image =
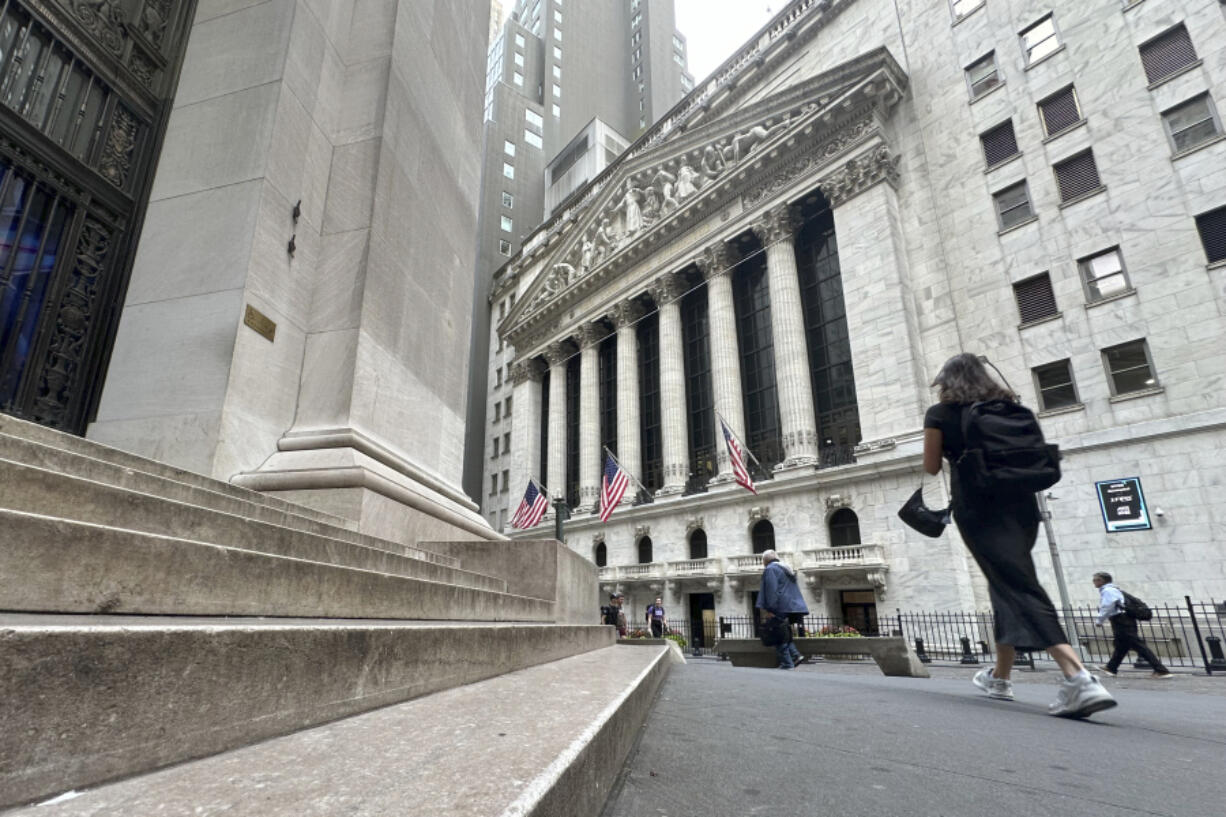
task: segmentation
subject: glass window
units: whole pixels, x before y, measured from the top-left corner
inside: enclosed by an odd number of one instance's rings
[[[500,254],[510,257],[511,253],[511,246],[510,242],[502,239],[499,239],[499,250]]]
[[[1041,410],[1051,410],[1080,404],[1072,376],[1070,359],[1060,361],[1035,367],[1032,372]]]
[[[552,45],[553,54],[554,58],[561,61],[563,53],[561,47],[557,45]]]
[[[561,95],[561,89],[559,84],[555,83],[552,86],[552,94],[555,99],[560,99]]]
[[[514,37],[515,45],[521,48],[525,46],[525,39],[523,35],[517,32]]]
[[[519,72],[514,72],[513,77],[513,82],[516,86],[523,87],[524,83],[523,75]]]
[[[684,57],[680,54],[674,52],[673,56],[674,62],[680,66],[684,67],[685,63]]]
[[[560,80],[562,72],[561,70],[561,66],[555,63],[552,67],[552,74],[555,78]]]
[[[500,454],[500,447],[501,437],[494,436],[492,444],[492,451],[491,458],[497,458]]]
[[[522,53],[516,52],[513,57],[515,65],[522,67],[524,66],[524,57]]]
[[[1140,47],[1140,54],[1148,82],[1152,85],[1176,74],[1197,61],[1197,55],[1185,26],[1181,23]]]
[[[1027,66],[1031,65],[1056,51],[1061,47],[1054,23],[1054,18],[1049,15],[1020,33]]]
[[[515,178],[514,170],[514,166],[508,163],[504,162],[503,169],[503,174],[505,178],[511,179]]]
[[[561,10],[554,8],[554,17],[555,23],[559,25],[562,24],[563,19]]]
[[[1186,151],[1212,140],[1221,133],[1209,95],[1203,94],[1170,109],[1162,114],[1163,120],[1175,152]]]
[[[503,451],[509,454],[511,450],[511,432],[507,431],[503,436]]]
[[[514,198],[512,194],[503,190],[502,195],[502,204],[504,207],[511,208],[514,206]]]
[[[560,110],[560,106],[556,103],[551,104],[551,113],[554,118],[560,118],[561,111]]]
[[[525,120],[530,124],[538,128],[543,128],[543,117],[539,114],[532,110],[529,109],[525,111]]]
[[[543,146],[543,141],[541,136],[529,130],[524,130],[524,138],[525,142],[534,147],[540,150]]]
[[[509,470],[503,470],[501,477],[501,492],[506,493],[509,489]]]
[[[645,536],[639,540],[637,548],[638,552],[638,564],[648,564],[652,562],[653,556],[653,544],[650,537]]]
[[[515,155],[516,147],[514,143],[508,140],[504,140],[504,153],[508,156],[514,157]]]
[[[1158,384],[1149,356],[1147,345],[1144,338],[1104,349],[1102,353],[1113,395],[1118,395],[1155,388]]]
[[[1208,260],[1210,264],[1226,261],[1226,207],[1220,207],[1196,216],[1196,223]]]
[[[998,72],[994,52],[991,52],[965,69],[966,76],[970,87],[972,100],[981,96],[1001,83]]]
[[[861,544],[861,535],[857,516],[854,511],[847,508],[841,508],[833,513],[828,522],[830,542],[830,547],[847,547]]]
[[[959,20],[980,7],[984,4],[985,0],[951,0],[951,5],[955,20]]]
[[[1027,186],[1024,182],[1020,182],[994,194],[994,198],[1000,229],[1004,230],[1028,220],[1034,216],[1029,199]]]
[[[561,29],[555,28],[553,31],[553,36],[556,41],[561,42],[563,38],[562,37],[562,33]]]
[[[1078,260],[1078,265],[1085,288],[1088,302],[1096,302],[1130,291],[1131,287],[1122,263],[1122,257],[1118,247]]]
[[[763,553],[767,550],[775,549],[775,535],[773,524],[768,520],[763,519],[757,522],[754,526],[751,532],[751,538],[754,555]]]
[[[495,495],[497,492],[498,478],[498,474],[491,474],[490,495]]]
[[[511,218],[505,215],[501,217],[501,227],[502,231],[507,232],[511,232],[513,227],[513,223]]]

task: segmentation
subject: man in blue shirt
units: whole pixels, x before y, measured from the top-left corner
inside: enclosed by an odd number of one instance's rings
[[[1120,589],[1114,585],[1112,575],[1103,571],[1093,574],[1092,581],[1100,593],[1100,608],[1097,620],[1099,627],[1109,620],[1113,632],[1114,650],[1108,663],[1099,668],[1109,676],[1115,676],[1120,665],[1130,650],[1134,650],[1154,668],[1152,678],[1169,679],[1173,676],[1156,655],[1140,638],[1136,620],[1125,612],[1124,595]]]
[[[791,626],[788,622],[789,614],[807,614],[808,610],[797,584],[794,571],[780,560],[775,550],[767,550],[762,554],[764,567],[761,589],[758,595],[756,606],[769,618],[778,617],[786,628]],[[778,669],[793,669],[796,664],[804,661],[790,637],[775,647],[780,663]]]

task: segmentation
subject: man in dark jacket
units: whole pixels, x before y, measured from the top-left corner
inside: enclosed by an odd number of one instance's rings
[[[761,589],[758,595],[756,607],[762,610],[767,618],[778,618],[789,631],[789,637],[775,647],[781,669],[793,669],[796,664],[802,662],[803,658],[790,637],[789,614],[807,614],[808,610],[797,584],[794,571],[780,561],[775,550],[767,550],[762,554],[764,567]]]

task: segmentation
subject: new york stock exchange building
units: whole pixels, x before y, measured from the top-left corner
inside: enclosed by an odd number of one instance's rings
[[[987,356],[1040,415],[1048,438],[1062,447],[1064,478],[1047,499],[1074,604],[1095,603],[1090,574],[1106,569],[1142,596],[1165,602],[1226,597],[1226,513],[1222,512],[1226,278],[1226,148],[1217,111],[1226,90],[1226,19],[1217,0],[1128,3],[1110,0],[1040,7],[1025,2],[835,2],[794,2],[619,158],[557,209],[496,276],[492,305],[506,312],[492,338],[486,512],[496,526],[508,517],[530,477],[570,503],[567,544],[601,566],[602,591],[624,591],[632,624],[657,595],[674,618],[697,621],[751,614],[765,550],[773,547],[799,573],[811,611],[874,632],[880,611],[989,609],[986,586],[955,531],[930,540],[906,528],[895,513],[921,482],[922,417],[937,395],[928,385],[945,359],[963,350]],[[596,516],[606,447],[638,481],[606,524]],[[755,457],[756,496],[734,482],[720,417]],[[1042,537],[1035,551],[1041,578],[1056,598],[1051,560]],[[946,489],[937,481],[924,489],[937,502]]]

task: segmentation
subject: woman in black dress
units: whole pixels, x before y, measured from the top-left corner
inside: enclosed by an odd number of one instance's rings
[[[1031,553],[1036,540],[1040,518],[1034,495],[982,496],[960,485],[956,464],[963,452],[962,418],[966,409],[975,402],[1000,399],[1016,401],[1018,396],[996,382],[976,356],[964,352],[947,361],[931,385],[939,389],[939,402],[926,412],[923,467],[928,474],[940,473],[942,457],[950,461],[953,518],[962,537],[986,577],[994,613],[997,656],[995,667],[977,672],[973,683],[992,698],[1012,701],[1011,671],[1016,651],[1047,650],[1066,676],[1057,701],[1048,708],[1053,715],[1081,718],[1116,704],[1096,678],[1088,673],[1069,644],[1051,601],[1038,581]]]

